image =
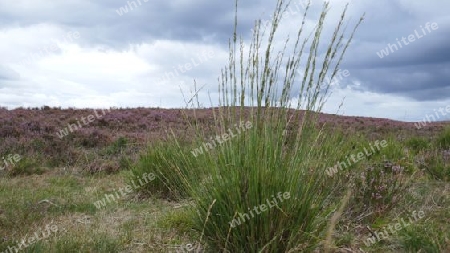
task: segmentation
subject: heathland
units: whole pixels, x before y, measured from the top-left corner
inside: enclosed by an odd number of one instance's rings
[[[94,111],[89,109],[65,109],[45,107],[32,109],[0,110],[0,153],[7,158],[7,154],[19,155],[22,159],[0,171],[0,224],[1,252],[18,245],[21,240],[52,224],[58,227],[58,231],[29,245],[23,252],[95,252],[194,252],[199,248],[204,249],[206,243],[198,241],[202,232],[192,229],[192,198],[173,194],[177,191],[162,183],[165,178],[144,181],[141,176],[144,172],[157,173],[159,169],[174,173],[170,163],[165,165],[156,152],[180,152],[175,145],[166,145],[163,150],[159,145],[171,143],[167,135],[169,127],[180,141],[185,156],[193,161],[205,158],[193,156],[191,152],[202,144],[201,139],[196,140],[194,131],[187,130],[189,124],[195,124],[205,131],[204,142],[221,132],[214,125],[213,111],[218,112],[219,108],[196,110],[183,110],[150,108],[112,109],[101,118],[61,139],[57,134],[58,130]],[[432,123],[418,130],[413,124],[385,119],[319,114],[317,126],[342,137],[328,144],[327,149],[342,151],[342,156],[320,169],[328,183],[321,185],[335,190],[330,195],[330,202],[339,201],[351,175],[366,173],[366,178],[357,180],[349,202],[345,207],[333,234],[337,249],[347,249],[356,252],[361,248],[367,252],[408,252],[421,249],[425,252],[445,252],[449,246],[450,200],[450,132],[444,122]],[[387,148],[373,149],[377,152],[330,177],[325,171],[352,154],[358,154],[377,140],[387,140]],[[98,208],[95,204],[109,195],[116,196],[121,187],[125,190],[127,186],[133,186],[130,192]],[[233,230],[246,226],[248,222],[263,222],[253,210],[254,217],[249,217]],[[408,225],[393,233],[387,228],[405,219]],[[278,209],[267,204],[267,210],[258,212],[268,219]],[[423,212],[426,216],[416,222],[407,222],[414,212]],[[269,192],[268,198],[261,198],[258,207],[276,197],[277,192]],[[251,213],[245,208],[232,206],[241,216]],[[221,152],[226,146],[219,145],[207,154]],[[252,108],[246,108],[245,117],[249,117]],[[284,134],[292,136],[293,126]],[[327,224],[330,216],[323,216],[323,222]],[[268,181],[262,188],[269,187],[272,182]],[[283,201],[295,201],[293,196]],[[278,201],[282,211],[284,202]],[[301,116],[305,111],[294,111]],[[196,181],[200,185],[205,178]],[[231,216],[226,225],[234,220]],[[237,141],[238,136],[228,141]]]
[[[219,106],[207,109],[199,105],[197,88],[185,109],[111,108],[100,113],[96,110],[61,109],[48,107],[10,110],[0,109],[0,153],[2,160],[0,175],[0,250],[4,252],[137,252],[359,252],[450,252],[450,128],[448,122],[433,122],[417,128],[415,124],[383,119],[340,116],[320,113],[327,99],[329,85],[326,80],[334,80],[344,55],[363,18],[352,25],[346,21],[346,7],[338,20],[327,21],[329,4],[325,3],[313,29],[306,32],[309,3],[295,36],[285,37],[280,45],[277,30],[289,3],[278,0],[269,26],[256,22],[251,43],[247,44],[237,35],[238,15],[236,10],[234,33],[229,42],[229,61],[222,70],[219,79]],[[325,24],[337,25],[330,36],[321,40]]]

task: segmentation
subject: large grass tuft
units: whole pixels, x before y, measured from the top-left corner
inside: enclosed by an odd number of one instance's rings
[[[234,35],[229,44],[229,62],[219,79],[219,106],[214,112],[215,138],[209,135],[194,122],[187,121],[191,129],[196,132],[196,138],[193,145],[185,145],[174,139],[172,143],[152,147],[135,168],[136,172],[155,172],[158,179],[146,188],[151,192],[162,192],[168,198],[178,197],[192,199],[192,227],[201,235],[198,244],[205,245],[212,251],[235,252],[290,252],[295,251],[310,252],[322,246],[328,221],[341,201],[342,194],[335,194],[336,185],[325,173],[325,169],[338,161],[349,150],[336,146],[345,142],[342,135],[326,130],[326,126],[318,123],[318,115],[326,100],[330,84],[325,81],[328,76],[332,81],[339,69],[339,65],[362,18],[357,23],[349,35],[345,34],[345,8],[329,41],[322,42],[322,32],[330,4],[324,3],[315,28],[307,32],[305,24],[310,5],[306,6],[297,34],[292,42],[288,37],[280,48],[276,42],[283,16],[290,3],[280,0],[276,4],[271,25],[263,29],[261,21],[256,22],[251,43],[247,45],[237,37],[238,26],[237,1]],[[203,147],[205,152],[199,155],[192,152],[197,147]],[[329,233],[326,247],[332,248],[332,237]],[[324,55],[319,55],[319,47],[325,49]],[[195,108],[195,101],[191,100],[191,106]]]
[[[323,59],[319,61],[318,53],[322,31],[329,7],[326,2],[311,36],[304,36],[305,30],[304,24],[309,10],[309,4],[304,13],[303,19],[294,42],[286,40],[284,47],[276,53],[275,39],[282,17],[289,4],[281,0],[276,5],[271,26],[266,30],[261,27],[261,22],[256,23],[251,44],[247,47],[237,36],[238,16],[236,10],[235,32],[230,44],[229,64],[223,70],[219,79],[220,107],[215,116],[215,123],[223,142],[216,150],[205,154],[204,164],[208,169],[208,176],[199,185],[199,180],[190,182],[196,215],[194,226],[212,251],[237,252],[268,252],[311,251],[320,246],[329,216],[339,202],[329,201],[333,187],[326,187],[325,169],[327,164],[334,163],[338,158],[339,152],[330,152],[337,138],[327,134],[317,123],[317,114],[325,102],[329,84],[324,83],[325,76],[331,71],[331,80],[337,72],[340,62],[353,36],[354,30],[345,42],[343,32],[345,9],[329,42]],[[245,105],[252,105],[249,115],[245,113]],[[292,112],[291,107],[305,110]],[[300,72],[303,76],[302,80],[297,80]]]

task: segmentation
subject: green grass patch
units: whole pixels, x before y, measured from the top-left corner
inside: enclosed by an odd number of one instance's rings
[[[446,126],[442,132],[441,132],[436,141],[437,146],[442,149],[450,149],[450,126]]]

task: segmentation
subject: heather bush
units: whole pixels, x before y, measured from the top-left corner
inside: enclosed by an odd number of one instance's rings
[[[408,185],[408,177],[404,175],[405,173],[405,168],[399,164],[386,161],[386,162],[373,164],[362,171],[360,175],[355,177],[354,182],[355,190],[354,205],[354,211],[361,213],[373,213],[367,218],[372,221],[384,215],[399,203],[400,200],[404,197],[405,191]]]

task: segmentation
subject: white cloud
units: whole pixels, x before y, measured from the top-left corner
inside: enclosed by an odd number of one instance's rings
[[[227,53],[214,45],[190,43],[184,43],[173,41],[157,41],[151,44],[130,45],[129,49],[124,51],[108,50],[100,46],[92,47],[82,47],[72,41],[61,41],[56,43],[60,50],[59,54],[45,54],[28,64],[9,64],[14,71],[20,74],[20,80],[4,85],[3,93],[8,93],[12,99],[1,100],[2,104],[10,107],[47,105],[67,107],[72,106],[78,107],[133,106],[150,106],[183,107],[184,103],[180,91],[180,87],[187,94],[193,86],[193,78],[197,78],[200,87],[203,83],[216,79],[209,79],[217,76],[219,72],[221,63],[228,57]],[[34,43],[24,45],[10,42],[18,39],[13,36],[4,36],[8,46],[31,54]],[[48,35],[61,34],[61,29],[42,26]],[[211,82],[206,88],[217,87],[215,81],[213,86]],[[10,58],[17,59],[17,55],[11,55]]]
[[[331,93],[329,98],[324,107],[323,111],[327,113],[335,113],[353,116],[360,116],[386,118],[386,117],[402,121],[415,121],[420,120],[427,114],[432,113],[434,109],[438,110],[441,107],[445,107],[450,105],[450,100],[435,102],[419,102],[403,97],[390,94],[382,94],[373,92],[356,90],[349,88],[343,89],[336,89]],[[339,112],[337,109],[343,100],[344,102]],[[447,119],[450,120],[450,113]]]

